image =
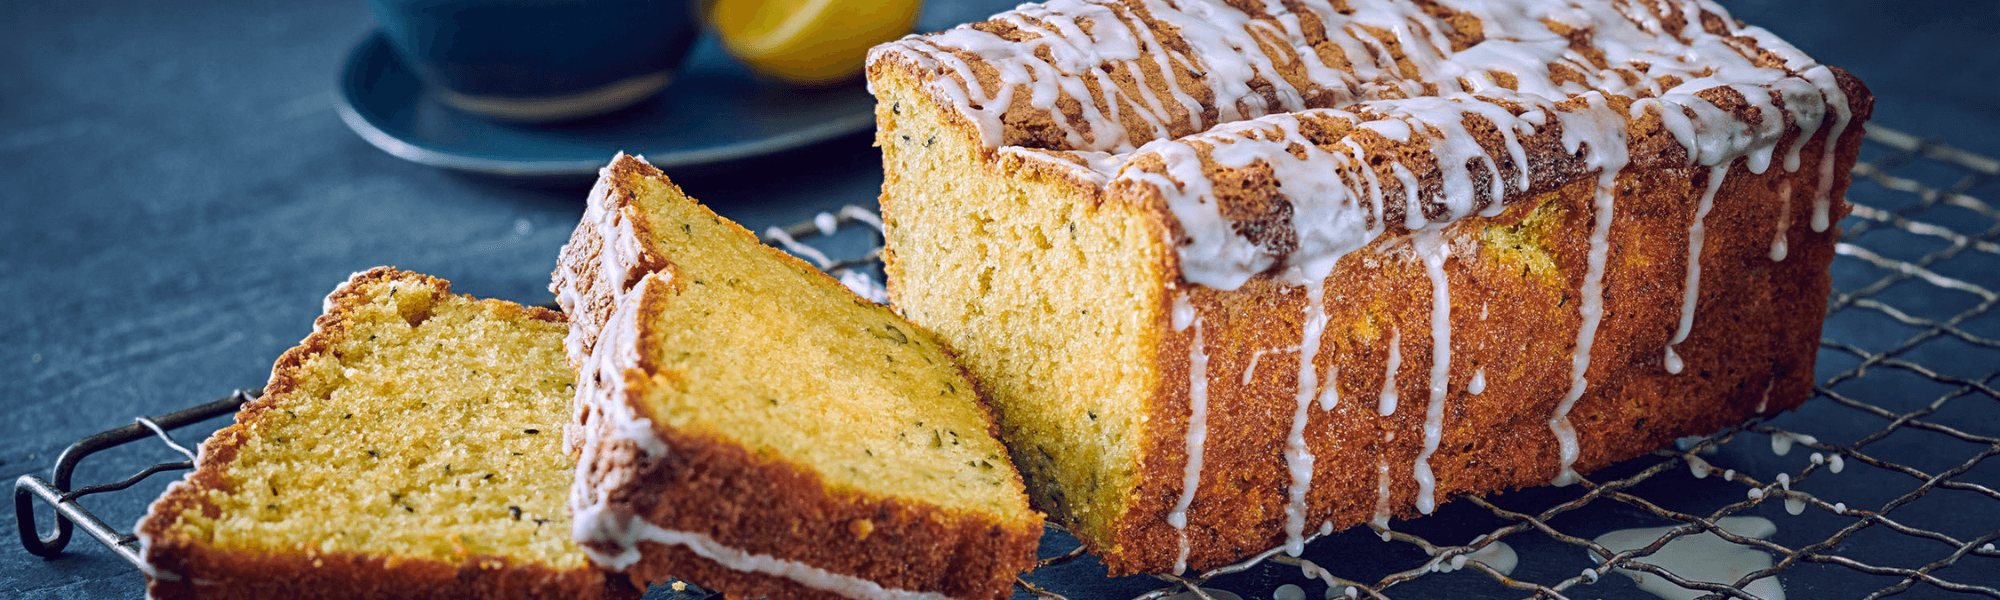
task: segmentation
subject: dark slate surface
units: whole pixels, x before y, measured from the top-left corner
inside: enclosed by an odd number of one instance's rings
[[[262,384],[273,358],[307,334],[325,292],[351,272],[386,263],[451,279],[461,292],[533,303],[544,301],[555,254],[579,216],[587,184],[496,180],[457,175],[399,161],[362,142],[335,117],[331,85],[342,58],[373,26],[361,2],[28,0],[0,2],[0,307],[0,475],[45,474],[65,445],[90,433]],[[1734,0],[1726,3],[1743,20],[1763,24],[1826,63],[1848,68],[1869,83],[1878,97],[1877,123],[2000,157],[2000,4],[1943,0],[1917,2]],[[849,203],[872,206],[881,177],[878,156],[864,135],[775,156],[672,174],[685,189],[753,229],[795,221]],[[87,538],[58,560],[36,559],[17,547],[0,549],[0,596],[28,598],[131,598],[143,594],[141,577]],[[149,445],[103,455],[78,473],[85,481],[112,479],[168,456]],[[1126,595],[1154,587],[1150,581],[1105,582],[1088,563],[1065,569],[1078,598]],[[91,505],[116,525],[129,526],[167,477]],[[1490,526],[1457,502],[1435,521]],[[1634,589],[1599,587],[1593,594],[1638,594]],[[214,426],[181,434],[190,445]]]

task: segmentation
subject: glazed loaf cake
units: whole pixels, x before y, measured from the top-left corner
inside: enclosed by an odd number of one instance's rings
[[[1210,568],[1280,544],[1296,555],[1307,536],[1429,512],[1453,496],[1560,483],[1673,440],[1794,407],[1808,397],[1842,197],[1872,100],[1860,82],[1705,1],[1306,0],[1266,4],[1193,0],[1053,0],[943,32],[877,46],[868,67],[886,173],[882,196],[890,295],[899,311],[955,348],[988,394],[1036,505],[1067,523],[1116,574]]]
[[[640,591],[594,567],[571,539],[566,502],[573,461],[559,443],[575,377],[563,359],[564,320],[558,312],[454,295],[444,280],[384,267],[356,274],[330,295],[312,334],[278,360],[263,394],[202,446],[197,469],[169,487],[138,525],[152,598],[637,598]]]
[[[1003,598],[1017,574],[1033,563],[1043,517],[1030,509],[1022,481],[993,432],[994,421],[965,372],[933,337],[797,258],[761,244],[754,235],[697,203],[640,158],[621,155],[604,169],[581,222],[564,250],[551,287],[572,322],[567,351],[580,376],[572,441],[581,454],[571,506],[578,539],[596,562],[645,583],[680,578],[733,597],[959,599]]]

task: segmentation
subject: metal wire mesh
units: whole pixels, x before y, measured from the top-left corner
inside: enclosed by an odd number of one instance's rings
[[[2000,161],[1871,125],[1848,199],[1854,208],[1839,242],[1815,399],[1796,412],[1755,421],[1609,468],[1577,486],[1463,498],[1425,519],[1322,536],[1297,558],[1270,549],[1244,561],[1188,577],[1136,577],[1140,599],[1223,596],[1231,588],[1253,595],[1385,598],[1397,594],[1566,598],[1602,582],[1655,580],[1709,597],[1758,598],[1757,580],[1776,576],[1798,596],[1876,598],[1908,592],[1954,592],[2000,598],[2000,467],[1986,460],[2000,453],[2000,330],[2000,211],[1972,194],[2000,180]],[[188,463],[163,463],[116,484],[68,490],[68,469],[116,433],[114,445],[151,437],[171,441],[159,425],[123,427],[79,442],[58,469],[58,486],[30,475],[17,482],[17,511],[24,545],[45,557],[61,551],[71,521],[82,522],[99,541],[127,555],[131,537],[105,527],[75,500],[85,494],[118,490],[154,473],[187,468]],[[841,226],[864,223],[879,235],[879,218],[849,206],[806,223],[764,231],[763,240],[812,261],[864,295],[881,299],[878,236],[864,242],[860,258],[836,260],[798,240],[834,235]],[[1703,581],[1649,561],[1673,543],[1706,535],[1771,557],[1768,567],[1744,571],[1730,581]],[[1053,530],[1043,543],[1046,558],[1018,582],[1019,597],[1103,596],[1100,588],[1077,589],[1076,569],[1090,574],[1094,562],[1061,530]],[[1631,526],[1665,526],[1644,543],[1610,548],[1592,534]],[[37,538],[31,497],[58,507],[60,542]],[[1725,525],[1724,518],[1772,514],[1781,532],[1745,532]],[[1492,556],[1509,543],[1522,547],[1514,569]],[[1621,595],[1626,588],[1614,583],[1590,595]],[[1771,453],[1754,449],[1758,440],[1769,440]]]

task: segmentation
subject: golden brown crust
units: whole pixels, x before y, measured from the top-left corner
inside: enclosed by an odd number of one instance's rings
[[[347,553],[319,554],[308,559],[300,555],[275,555],[243,552],[198,545],[177,538],[149,545],[148,557],[154,569],[172,573],[196,573],[201,575],[174,581],[150,579],[147,592],[150,598],[256,599],[283,598],[340,600],[383,599],[552,599],[637,598],[640,592],[624,580],[593,569],[555,570],[539,564],[517,564],[500,557],[468,556],[460,565],[428,560],[398,560]]]
[[[205,496],[209,490],[228,492],[233,488],[223,477],[264,416],[300,387],[297,379],[306,360],[330,351],[348,334],[355,303],[363,300],[366,288],[389,281],[408,281],[436,289],[439,296],[449,295],[450,284],[445,280],[383,266],[356,275],[328,296],[328,311],[316,320],[314,333],[278,358],[263,395],[241,408],[230,424],[203,442],[196,471],[170,486],[141,520],[135,532],[144,542],[143,557],[157,575],[149,576],[148,594],[154,598],[636,598],[640,591],[595,568],[553,569],[541,564],[515,562],[503,557],[467,555],[458,565],[434,560],[309,551],[262,553],[221,548],[191,538],[175,529],[181,515],[195,510],[214,518],[221,513]],[[563,322],[562,313],[493,300],[482,300],[488,308],[549,322]]]
[[[831,490],[815,471],[776,455],[754,453],[720,435],[669,427],[640,400],[657,381],[649,374],[661,371],[647,335],[640,335],[637,368],[626,371],[623,397],[600,400],[624,403],[639,418],[650,418],[665,455],[637,451],[631,440],[604,440],[599,443],[621,448],[603,453],[636,462],[619,466],[628,485],[608,491],[605,511],[637,516],[662,529],[704,535],[733,550],[770,557],[868,581],[890,589],[937,593],[956,598],[1000,598],[1011,592],[1014,576],[1033,564],[1041,530],[1040,517],[1018,523],[998,522],[990,515],[949,510],[919,499],[875,496],[854,491]],[[640,292],[638,323],[659,322],[664,311],[672,311],[672,284],[641,283],[644,273],[676,271],[668,251],[657,247],[642,199],[641,179],[651,179],[682,195],[662,173],[639,158],[621,155],[605,171],[592,201],[623,215],[615,235],[639,240],[646,262],[630,269],[627,290],[609,290],[603,282],[603,249],[606,232],[589,222],[579,226],[551,288],[579,290],[583,306],[600,307],[574,316],[586,331],[603,331],[609,324],[615,295]],[[635,584],[684,579],[734,597],[841,598],[785,577],[735,569],[701,556],[684,545],[642,541],[640,561],[624,570]],[[768,256],[810,276],[811,283],[852,296],[839,281],[789,253],[758,244]],[[717,219],[755,245],[756,236],[736,223]],[[990,435],[998,437],[990,407],[979,402]],[[609,554],[620,551],[614,542],[585,543]],[[930,334],[912,324],[908,328],[951,353]],[[873,304],[855,295],[856,303]]]

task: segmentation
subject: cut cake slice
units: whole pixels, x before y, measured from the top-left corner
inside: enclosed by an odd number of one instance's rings
[[[864,300],[809,264],[760,243],[752,233],[699,205],[644,160],[621,154],[602,172],[583,219],[563,252],[550,289],[572,319],[568,348],[580,377],[571,445],[582,453],[571,507],[578,540],[595,561],[646,583],[679,578],[737,597],[810,598],[998,598],[1006,596],[1016,575],[1033,563],[1042,525],[971,381],[940,342],[880,305]]]
[[[639,591],[591,564],[570,537],[564,501],[574,463],[556,439],[568,413],[574,375],[562,359],[563,315],[544,309],[450,294],[448,281],[383,267],[355,275],[330,294],[313,333],[278,360],[264,394],[202,445],[197,469],[169,487],[138,525],[153,598],[635,598]]]

